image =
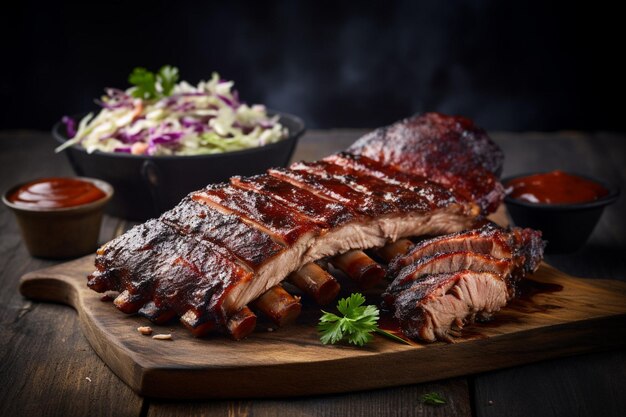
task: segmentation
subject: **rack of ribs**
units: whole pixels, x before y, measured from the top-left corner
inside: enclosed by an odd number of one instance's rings
[[[431,113],[409,119],[367,135],[345,152],[332,155],[320,161],[295,163],[289,169],[277,168],[255,177],[232,177],[229,183],[210,185],[185,197],[176,207],[112,240],[97,251],[96,271],[88,276],[88,286],[97,292],[118,291],[115,306],[125,313],[138,313],[159,324],[177,317],[198,337],[213,331],[229,332],[234,339],[244,337],[255,328],[256,318],[254,310],[261,311],[280,325],[292,321],[300,311],[299,300],[288,293],[282,285],[286,280],[320,303],[330,302],[340,289],[337,281],[320,266],[325,259],[365,287],[375,285],[387,271],[361,251],[400,241],[408,248],[404,237],[455,233],[471,228],[479,217],[495,209],[502,198],[502,187],[497,180],[502,162],[501,152],[483,132],[466,119]],[[457,168],[446,174],[454,153],[474,171],[480,171],[475,184]],[[441,146],[448,147],[447,157],[437,161],[444,151]],[[375,146],[381,140],[386,150]],[[436,134],[446,145],[437,144]],[[401,134],[388,134],[399,129]]]

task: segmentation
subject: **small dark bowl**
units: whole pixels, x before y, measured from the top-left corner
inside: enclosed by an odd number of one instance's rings
[[[299,117],[283,113],[270,112],[270,115],[279,115],[279,121],[288,129],[288,137],[278,142],[255,148],[219,154],[190,156],[153,156],[98,152],[88,153],[80,146],[76,145],[64,150],[75,173],[79,176],[99,178],[108,182],[115,188],[115,194],[106,209],[107,214],[128,219],[141,221],[157,216],[164,211],[173,207],[188,193],[202,188],[211,183],[225,182],[234,175],[248,176],[262,173],[271,167],[284,166],[289,162],[299,138],[305,131],[304,123]],[[65,142],[68,138],[65,126],[61,121],[53,126],[52,134],[59,143]],[[78,120],[85,115],[72,116]]]
[[[605,207],[613,203],[618,199],[620,192],[619,188],[596,178],[583,175],[570,173],[582,177],[600,184],[609,191],[608,195],[593,201],[569,204],[551,204],[533,203],[506,196],[504,200],[509,214],[516,226],[528,227],[542,231],[543,239],[549,241],[545,252],[552,253],[571,253],[581,248],[585,243],[595,227]],[[508,182],[514,179],[540,173],[528,173],[505,178],[501,181],[506,187]]]

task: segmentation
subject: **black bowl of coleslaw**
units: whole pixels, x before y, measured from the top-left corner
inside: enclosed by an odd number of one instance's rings
[[[289,162],[298,140],[305,130],[304,123],[299,117],[279,112],[267,112],[272,116],[278,116],[278,121],[287,129],[287,136],[280,141],[252,148],[215,154],[193,155],[137,155],[126,153],[103,152],[97,150],[90,153],[80,145],[69,146],[64,151],[76,175],[101,179],[111,184],[115,190],[115,195],[107,207],[106,212],[111,215],[131,220],[142,221],[159,215],[164,211],[174,207],[184,196],[209,184],[223,182],[235,175],[249,176],[262,173],[271,167],[286,166]],[[60,120],[52,129],[53,136],[61,145],[69,139],[66,125]],[[85,114],[75,116],[74,120],[80,120]]]

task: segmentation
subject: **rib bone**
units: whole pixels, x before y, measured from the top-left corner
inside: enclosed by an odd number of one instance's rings
[[[263,312],[267,316],[278,326],[284,326],[295,321],[301,311],[301,304],[298,298],[294,297],[290,294],[280,285],[276,285],[256,299],[251,305]]]
[[[326,305],[335,299],[340,290],[340,286],[334,277],[315,263],[308,263],[300,269],[289,275],[288,280],[297,287],[315,300],[318,305]]]

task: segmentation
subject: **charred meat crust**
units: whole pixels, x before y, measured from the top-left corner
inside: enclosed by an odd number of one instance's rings
[[[306,190],[295,186],[290,183],[268,175],[258,175],[251,177],[235,177],[231,178],[231,183],[235,186],[239,188],[257,192],[274,199],[280,203],[306,216],[315,222],[322,228],[331,228],[339,226],[354,219],[358,215],[343,205],[339,203],[318,196]]]
[[[453,273],[460,270],[467,270],[475,272],[491,272],[508,276],[512,273],[515,265],[512,259],[499,259],[486,254],[477,253],[468,251],[458,251],[460,252],[439,253],[419,260],[401,270],[397,276],[389,286],[383,295],[383,298],[388,305],[392,304],[398,293],[403,291],[414,283],[429,275],[445,273]]]
[[[88,286],[99,292],[111,290],[122,292],[126,291],[133,297],[144,303],[151,301],[152,313],[174,311],[178,317],[193,311],[198,318],[195,325],[211,321],[216,327],[224,326],[227,313],[222,311],[222,302],[229,289],[240,283],[251,279],[252,273],[234,261],[226,250],[208,241],[199,242],[189,237],[178,234],[173,228],[158,220],[154,219],[135,227],[125,234],[111,241],[98,251],[97,262],[97,271],[88,277]]]
[[[466,324],[474,322],[477,317],[485,318],[490,316],[504,306],[508,300],[506,284],[498,274],[487,272],[459,271],[452,273],[435,274],[412,283],[412,285],[400,293],[394,303],[395,315],[401,326],[403,333],[413,339],[419,339],[430,342],[441,340],[451,342],[454,336],[458,336],[461,329]]]
[[[527,273],[536,270],[538,263],[542,258],[544,243],[541,239],[541,234],[531,229],[509,228],[502,228],[493,223],[488,223],[480,228],[437,237],[425,240],[417,244],[407,253],[396,257],[391,261],[388,268],[391,274],[397,274],[401,270],[415,261],[429,257],[439,253],[448,253],[457,251],[470,251],[476,253],[487,254],[499,259],[514,257]]]
[[[410,337],[431,342],[437,340],[452,341],[454,336],[459,336],[463,326],[477,318],[488,318],[515,296],[517,281],[535,271],[542,259],[545,242],[541,238],[541,233],[530,229],[512,228],[505,229],[493,224],[488,224],[480,228],[424,240],[413,247],[407,254],[398,256],[392,263],[391,269],[400,270],[383,295],[384,305],[394,311],[404,333]]]
[[[318,161],[316,162],[301,162],[293,164],[290,168],[294,171],[300,171],[323,177],[329,176],[338,181],[371,196],[376,199],[392,205],[398,212],[406,212],[420,210],[427,210],[445,206],[447,202],[453,200],[453,196],[445,189],[439,186],[435,187],[425,182],[421,183],[419,188],[405,188],[384,180],[390,176],[377,177],[362,171],[353,169],[344,165],[340,165],[327,161]]]
[[[255,228],[242,221],[239,215],[231,214],[225,214],[217,210],[213,210],[196,201],[189,195],[174,208],[161,216],[160,220],[178,230],[180,234],[188,235],[200,240],[205,240],[224,247],[253,270],[255,270],[268,259],[276,255],[282,250],[283,246],[275,242],[270,235]]]
[[[317,229],[317,225],[302,216],[262,194],[246,190],[237,189],[227,184],[219,184],[209,186],[203,190],[192,194],[192,199],[215,209],[223,209],[236,214],[249,221],[268,230],[276,239],[287,245],[291,245],[303,235]]]
[[[352,145],[347,151],[353,154],[366,156],[383,164],[392,166],[404,172],[429,178],[431,180],[452,188],[467,197],[478,202],[484,211],[488,213],[496,210],[504,196],[503,188],[498,179],[501,173],[504,156],[501,150],[491,140],[485,132],[468,119],[456,116],[448,116],[437,113],[427,113],[406,119],[386,127],[378,129],[364,136]]]

